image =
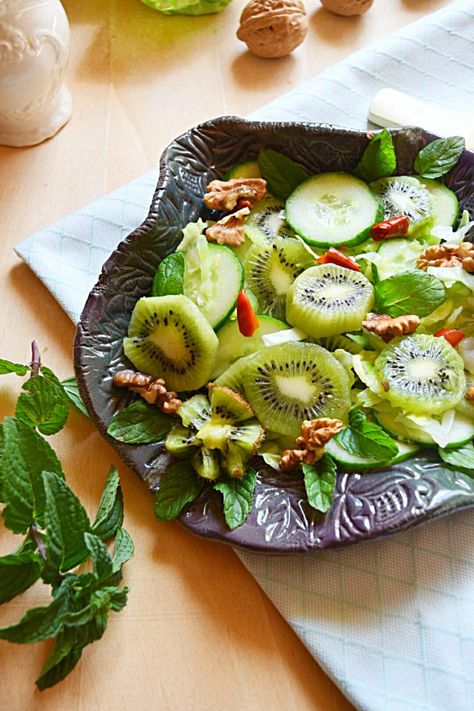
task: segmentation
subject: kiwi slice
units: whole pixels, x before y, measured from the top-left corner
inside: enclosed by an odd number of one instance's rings
[[[172,427],[165,440],[165,448],[170,454],[177,455],[186,455],[192,453],[196,445],[196,435],[190,429],[178,424]]]
[[[250,406],[239,393],[226,387],[221,387],[209,383],[212,418],[215,421],[222,421],[226,422],[239,423],[254,417],[254,414]]]
[[[218,344],[218,339],[211,326],[195,304],[183,295],[170,295],[158,297],[144,297],[138,300],[133,310],[129,326],[128,337],[124,339],[124,353],[137,369],[156,378],[164,378],[169,389],[179,391],[199,388],[208,381],[213,368]]]
[[[375,362],[375,371],[384,388],[384,395],[392,404],[415,414],[434,415],[440,414],[457,405],[464,393],[466,383],[462,358],[446,339],[424,334],[414,335],[395,339],[380,353]]]
[[[358,354],[363,349],[361,345],[345,335],[333,335],[335,336],[322,337],[317,339],[316,343],[331,352],[333,352],[338,349],[342,349],[352,354]]]
[[[343,367],[333,355],[318,345],[301,342],[291,342],[267,348],[252,356],[245,366],[244,374],[247,399],[262,425],[278,433],[298,436],[302,421],[323,417],[345,418],[350,405],[350,389],[348,377]]]
[[[285,215],[285,203],[272,196],[268,196],[254,205],[244,224],[244,230],[246,237],[254,243],[274,240],[277,236],[286,237],[294,237],[294,233],[286,222]]]
[[[289,323],[315,338],[331,336],[360,329],[363,321],[374,302],[374,290],[370,282],[362,273],[332,264],[326,264],[312,267],[303,272],[289,288],[287,299],[286,318]]]
[[[195,453],[191,461],[194,468],[199,476],[205,479],[212,481],[218,479],[221,473],[218,451],[210,449],[201,446]]]
[[[394,176],[382,178],[371,183],[370,187],[382,198],[384,210],[384,219],[404,215],[409,218],[410,224],[407,236],[415,236],[424,232],[428,232],[433,225],[435,220],[434,204],[432,196],[426,187],[417,178],[410,176]]]
[[[253,245],[248,252],[245,261],[246,282],[257,298],[260,312],[269,314],[280,319],[284,319],[285,312],[286,296],[289,288],[297,276],[314,262],[314,258],[310,255],[302,244],[296,239],[278,237],[272,242],[266,242]]]
[[[211,411],[208,399],[204,394],[198,394],[186,400],[185,400],[179,408],[178,413],[181,419],[182,423],[185,427],[190,427],[196,430],[200,429],[211,416]]]

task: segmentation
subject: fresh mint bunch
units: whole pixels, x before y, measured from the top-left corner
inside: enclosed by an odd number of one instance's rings
[[[23,538],[16,551],[0,558],[0,604],[9,601],[39,580],[51,586],[52,599],[48,605],[31,609],[15,624],[0,629],[0,639],[22,644],[55,638],[55,643],[35,684],[42,690],[59,682],[75,667],[87,645],[101,638],[105,631],[110,611],[120,611],[126,605],[128,589],[120,586],[123,564],[133,556],[134,546],[129,534],[123,528],[123,501],[118,472],[114,467],[110,470],[94,521],[90,521],[82,504],[66,482],[61,465],[53,449],[43,435],[51,435],[61,430],[66,423],[71,402],[86,414],[73,377],[61,383],[51,370],[42,365],[37,346],[32,342],[32,363],[27,366],[0,359],[0,374],[28,375],[18,399],[14,417],[6,417],[0,425],[0,500],[3,504],[2,516],[5,526]],[[75,568],[90,560],[88,572]],[[106,542],[114,543],[111,553]]]
[[[392,175],[396,167],[397,162],[395,150],[391,134],[386,128],[372,137],[354,171],[355,175],[366,182],[371,182],[383,177]]]

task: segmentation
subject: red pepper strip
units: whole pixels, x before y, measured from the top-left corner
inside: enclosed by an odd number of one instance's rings
[[[409,227],[409,218],[405,216],[396,216],[376,224],[371,228],[370,235],[374,241],[382,241],[386,239],[403,236],[407,234]]]
[[[260,323],[244,290],[240,290],[237,300],[237,317],[240,333],[244,336],[248,337],[252,336],[259,327]]]
[[[442,328],[434,334],[437,337],[444,337],[448,342],[451,346],[456,347],[466,336],[464,332],[458,329],[452,329]]]
[[[357,262],[337,249],[331,247],[325,254],[319,257],[316,261],[321,264],[325,264],[330,263],[334,264],[356,271],[362,271],[357,263]]]

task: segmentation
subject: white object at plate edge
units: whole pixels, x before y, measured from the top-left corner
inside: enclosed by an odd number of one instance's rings
[[[449,114],[438,107],[421,101],[411,96],[390,88],[384,88],[374,96],[369,106],[368,117],[370,121],[382,127],[405,126],[418,126],[444,137],[455,135],[460,135],[464,137],[466,142],[466,148],[474,151],[474,132],[472,128],[474,120],[468,124],[466,118],[454,112]]]

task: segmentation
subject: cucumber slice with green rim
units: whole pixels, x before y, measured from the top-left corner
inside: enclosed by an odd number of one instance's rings
[[[441,183],[436,180],[420,177],[417,178],[428,190],[432,198],[434,206],[435,225],[454,226],[459,217],[459,202],[454,192]]]
[[[239,328],[237,321],[227,321],[217,333],[219,344],[214,368],[212,378],[218,377],[222,373],[234,362],[238,359],[256,352],[265,347],[262,337],[263,335],[273,333],[287,329],[288,325],[281,321],[272,317],[264,315],[258,315],[260,326],[251,337],[246,337],[241,334]]]
[[[374,415],[377,422],[385,431],[393,437],[404,441],[422,445],[433,446],[438,446],[429,433],[419,427],[403,415],[395,410],[393,412],[374,410]],[[446,445],[446,448],[450,448],[460,446],[471,440],[474,436],[474,420],[467,417],[460,413],[456,413],[449,441]]]
[[[358,456],[350,453],[339,444],[335,439],[331,439],[325,446],[325,451],[343,468],[350,471],[355,471],[374,468],[383,465],[388,466],[404,460],[417,452],[420,448],[418,445],[401,442],[397,442],[399,452],[395,457],[387,461],[382,461]]]
[[[349,246],[356,245],[369,238],[371,226],[383,219],[383,206],[381,200],[366,183],[351,175],[341,172],[330,172],[313,176],[299,185],[289,197],[286,203],[286,219],[290,225],[308,244],[323,247],[344,245]]]
[[[237,255],[229,247],[213,244],[208,244],[214,259],[210,267],[212,286],[212,294],[203,294],[199,271],[191,275],[186,271],[186,261],[185,259],[184,295],[194,301],[204,316],[215,330],[219,329],[234,311],[238,294],[243,287],[244,279],[243,265]]]
[[[244,231],[246,236],[251,242],[256,243],[272,240],[277,236],[290,237],[294,237],[294,233],[288,225],[285,218],[285,202],[271,196],[267,196],[262,200],[255,204],[244,223]]]
[[[223,180],[228,180],[238,178],[261,178],[261,174],[257,160],[249,160],[236,164],[229,169],[224,175]]]

